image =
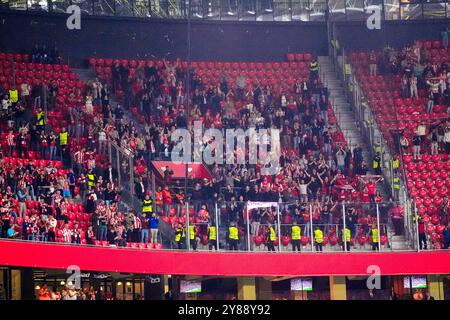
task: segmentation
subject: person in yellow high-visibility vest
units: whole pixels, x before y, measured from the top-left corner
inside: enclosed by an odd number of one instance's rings
[[[142,213],[146,213],[149,214],[153,213],[153,200],[151,199],[149,194],[146,194],[146,195],[143,201],[142,208]]]
[[[372,243],[372,250],[375,251],[379,249],[379,234],[378,229],[376,224],[373,224],[371,229]]]
[[[197,249],[197,240],[195,226],[193,225],[189,225],[189,234],[190,246],[192,250],[196,251]]]
[[[300,241],[301,239],[301,227],[297,225],[297,223],[295,220],[291,228],[291,234],[292,250],[295,251],[297,247],[297,251],[301,251]]]
[[[178,247],[178,249],[182,249],[183,248],[183,244],[185,240],[185,234],[184,229],[181,223],[179,223],[175,231],[175,242],[177,243]]]
[[[397,175],[400,166],[399,155],[396,155],[392,161],[392,167],[395,175],[396,173]]]
[[[397,174],[394,174],[393,181],[393,182],[394,200],[397,201],[399,200],[400,182],[400,179]]]
[[[317,251],[322,252],[323,250],[323,232],[317,225],[314,231],[315,249]]]
[[[59,140],[61,155],[61,159],[63,159],[63,155],[65,154],[67,148],[68,142],[68,133],[66,129],[66,128],[63,127],[59,135]]]
[[[59,135],[59,140],[61,148],[63,148],[67,146],[68,142],[68,133],[66,129],[67,128],[62,128],[62,129]]]
[[[310,75],[311,79],[314,79],[318,77],[319,68],[319,64],[316,58],[312,58],[314,59],[310,62]]]
[[[96,177],[92,170],[92,169],[86,174],[87,182],[88,187],[95,187],[96,185]]]
[[[228,238],[229,246],[230,250],[238,250],[239,232],[239,231],[234,222],[231,222],[228,231]]]
[[[17,103],[18,101],[18,90],[16,89],[10,89],[9,92],[9,98],[12,103]]]
[[[275,251],[274,243],[277,239],[277,238],[275,230],[271,224],[269,222],[268,226],[267,235],[266,233],[267,241],[267,245],[268,251]]]
[[[342,230],[342,245],[343,251],[348,250],[346,251],[350,251],[351,245],[351,232],[349,228],[347,226],[346,228]]]
[[[381,175],[381,158],[380,153],[377,152],[374,157],[373,160],[373,169],[375,174],[377,175]]]
[[[209,246],[209,250],[212,250],[213,246],[216,251],[218,250],[217,243],[217,230],[215,225],[213,224],[209,226],[208,233]]]
[[[38,132],[41,132],[45,127],[45,114],[42,110],[42,108],[39,108],[36,117],[36,128]]]

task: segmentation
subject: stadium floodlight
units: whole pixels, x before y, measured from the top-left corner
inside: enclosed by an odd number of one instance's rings
[[[228,11],[227,14],[231,16],[237,15],[236,14],[236,13],[231,11]]]
[[[249,11],[246,12],[250,14],[252,15],[255,15],[257,13],[254,11],[249,10]]]

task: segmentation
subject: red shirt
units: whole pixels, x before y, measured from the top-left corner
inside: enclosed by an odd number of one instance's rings
[[[366,183],[366,185],[368,192],[369,195],[373,195],[375,194],[376,184],[374,183]]]

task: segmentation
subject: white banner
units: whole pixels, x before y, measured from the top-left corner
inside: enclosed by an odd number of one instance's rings
[[[266,208],[277,207],[278,203],[276,202],[256,202],[248,201],[247,204],[247,209],[250,210],[257,208]]]

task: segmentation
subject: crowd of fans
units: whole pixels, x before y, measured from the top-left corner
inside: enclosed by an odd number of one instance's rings
[[[182,207],[186,200],[193,202],[194,212],[192,223],[208,225],[214,222],[214,204],[219,202],[222,222],[244,228],[243,203],[247,201],[270,201],[286,203],[281,213],[284,223],[296,222],[303,225],[307,223],[306,213],[309,207],[313,208],[313,223],[324,225],[327,233],[330,224],[339,223],[341,206],[336,205],[344,200],[371,203],[384,201],[376,186],[379,176],[367,176],[369,169],[363,158],[361,146],[348,147],[332,115],[327,88],[320,81],[317,61],[312,61],[309,77],[297,80],[291,87],[282,83],[278,86],[251,83],[243,74],[231,79],[224,74],[217,83],[206,82],[192,70],[188,75],[185,63],[179,61],[171,62],[163,60],[161,64],[152,62],[134,69],[125,67],[118,63],[113,66],[111,79],[96,79],[68,93],[72,98],[61,101],[57,83],[41,84],[50,94],[39,92],[30,98],[22,94],[6,108],[8,113],[14,112],[13,122],[2,128],[6,137],[2,150],[7,157],[26,157],[26,161],[2,160],[3,236],[92,244],[100,240],[124,246],[129,242],[156,242],[149,230],[155,229],[156,216],[183,215]],[[166,171],[163,183],[155,190],[151,190],[150,162],[154,160],[168,160],[177,142],[170,138],[175,128],[192,128],[192,121],[202,121],[205,128],[264,128],[280,130],[281,148],[278,173],[272,176],[261,176],[261,164],[215,165],[211,167],[212,179],[196,181],[186,196],[181,188],[173,184],[170,171]],[[141,211],[126,210],[121,203],[120,195],[124,188],[131,189],[142,202],[150,200],[155,206],[143,216],[144,204]],[[134,167],[129,169],[126,160],[118,168],[109,163],[107,141],[115,142],[125,154],[134,155]],[[263,226],[266,221],[274,224],[276,209],[251,213],[251,224]],[[73,203],[81,203],[89,219],[86,224],[71,218],[71,211],[66,209]],[[135,185],[129,185],[125,178],[118,186],[118,170],[126,174],[134,169]],[[348,206],[347,217],[354,211],[361,220],[375,213],[360,208]],[[39,201],[33,213],[26,215],[29,205],[21,204],[31,200]],[[209,233],[207,227],[195,228],[195,237],[201,238]],[[202,142],[203,147],[215,148],[213,139],[205,138]],[[252,234],[266,233],[265,228],[253,227]],[[191,107],[186,108],[188,100],[186,84],[189,84]],[[119,104],[111,103],[113,93],[119,98]],[[56,123],[50,119],[56,115],[60,121]],[[309,236],[309,228],[305,228],[305,234]],[[33,92],[35,86],[27,88]]]
[[[176,142],[169,137],[175,128],[192,127],[192,121],[201,121],[206,128],[212,127],[221,129],[232,128],[246,129],[250,126],[279,129],[281,138],[280,168],[275,176],[264,176],[260,174],[261,165],[216,165],[211,167],[212,178],[196,182],[187,196],[194,206],[195,217],[191,218],[191,226],[196,223],[195,237],[200,239],[208,234],[207,225],[214,222],[214,203],[221,203],[221,218],[227,224],[236,223],[240,228],[244,226],[243,210],[245,201],[269,201],[289,203],[282,212],[284,220],[306,223],[303,217],[310,203],[315,205],[314,223],[320,224],[338,223],[340,216],[336,204],[345,200],[367,202],[383,202],[381,194],[376,190],[377,176],[363,180],[360,176],[367,176],[369,169],[363,158],[361,146],[349,147],[343,139],[338,127],[328,119],[329,113],[328,89],[321,83],[317,71],[312,69],[308,78],[298,79],[292,87],[285,85],[274,87],[257,83],[253,85],[242,74],[232,79],[223,74],[217,83],[204,81],[194,72],[188,76],[185,65],[180,61],[170,62],[164,60],[160,63],[150,63],[129,69],[118,62],[112,66],[110,85],[118,96],[123,98],[123,103],[143,124],[144,134],[126,134],[121,136],[122,145],[137,155],[143,169],[151,160],[168,160]],[[171,207],[176,207],[175,214],[180,215],[179,205],[184,204],[185,196],[182,189],[171,185],[170,174],[165,182],[166,196],[162,197],[164,190],[157,190],[155,199],[157,212],[161,215],[169,215]],[[258,223],[260,219],[274,222],[275,209],[252,214],[252,222]],[[189,80],[192,105],[188,112],[186,106],[186,84]],[[139,179],[136,192],[143,197],[146,184],[141,188]],[[204,139],[203,146],[214,148],[213,140]],[[357,211],[362,219],[368,214],[360,206]],[[257,228],[252,230],[254,235],[261,231]],[[138,141],[144,137],[146,142]],[[304,230],[309,236],[309,229]]]
[[[427,48],[417,41],[398,50],[386,46],[380,57],[374,51],[370,55],[370,59],[376,63],[383,73],[394,76],[393,84],[394,88],[398,86],[400,94],[400,98],[408,98],[415,99],[422,98],[426,99],[426,111],[429,115],[438,109],[442,112],[447,113],[447,117],[439,118],[434,117],[429,120],[422,121],[411,135],[407,132],[400,136],[400,145],[407,151],[412,151],[415,159],[419,158],[420,154],[427,153],[436,154],[444,152],[450,154],[450,127],[448,121],[448,115],[450,103],[450,69],[447,61],[443,59],[437,59],[436,53],[432,54],[435,49]]]

